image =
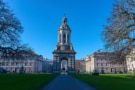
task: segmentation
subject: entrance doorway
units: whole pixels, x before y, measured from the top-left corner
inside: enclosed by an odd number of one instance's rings
[[[62,60],[61,63],[61,72],[62,74],[66,74],[67,72],[67,65],[68,67],[67,63],[68,65],[67,60]]]

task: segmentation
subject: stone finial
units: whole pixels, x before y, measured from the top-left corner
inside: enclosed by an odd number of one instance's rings
[[[67,22],[67,18],[64,16],[63,20],[62,18],[62,23],[66,23]]]

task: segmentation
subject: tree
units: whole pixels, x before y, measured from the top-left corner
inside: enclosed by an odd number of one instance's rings
[[[8,47],[1,47],[0,49],[1,53],[0,54],[2,59],[5,60],[11,59],[14,60],[25,60],[29,58],[36,58],[37,54],[32,50],[33,49],[27,46],[29,45],[25,44],[23,45],[18,46],[16,49],[15,49]]]
[[[135,46],[135,0],[115,0],[115,3],[113,5],[112,13],[110,17],[107,20],[107,25],[104,26],[104,31],[102,32],[103,40],[105,43],[105,47],[109,50],[115,53],[113,54],[115,55],[113,59],[116,60],[125,60],[127,53],[128,55]]]
[[[18,43],[19,45],[20,39],[20,33],[24,32],[23,31],[23,29],[20,22],[15,16],[12,10],[10,10],[7,4],[2,1],[4,0],[0,0],[0,47],[15,47]]]

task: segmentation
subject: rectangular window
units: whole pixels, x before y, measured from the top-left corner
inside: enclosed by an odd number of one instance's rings
[[[14,65],[13,61],[12,63],[11,61],[11,65]]]
[[[32,64],[34,63],[30,62],[30,66],[32,66]]]
[[[25,66],[27,66],[27,63],[25,61]]]
[[[102,66],[103,66],[102,62],[101,65]]]
[[[16,62],[16,67],[18,64],[18,62]]]
[[[5,64],[5,62],[2,62],[3,67]]]

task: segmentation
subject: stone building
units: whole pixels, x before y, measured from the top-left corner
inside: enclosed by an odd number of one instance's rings
[[[45,59],[44,58],[42,65],[42,69],[43,73],[52,73],[53,71],[53,60]]]
[[[127,71],[130,73],[135,73],[135,48],[129,53],[131,54],[127,55],[126,59],[127,67]]]
[[[55,50],[53,52],[53,72],[55,73],[59,73],[64,70],[65,71],[69,72],[70,73],[74,73],[75,71],[75,56],[76,52],[74,50],[73,46],[71,42],[71,30],[67,23],[67,19],[65,16],[62,20],[62,23],[58,31],[58,44],[56,46]]]
[[[86,66],[86,71],[87,73],[91,73],[95,71],[99,72],[100,73],[119,73],[126,72],[127,71],[126,62],[126,61],[121,62],[123,63],[115,62],[116,63],[112,62],[113,61],[109,58],[113,57],[113,53],[109,52],[102,52],[98,51],[94,53],[93,54],[88,56],[85,58]]]
[[[76,60],[75,63],[75,69],[77,73],[85,73],[86,69],[85,60]]]
[[[7,52],[4,54],[1,53],[0,58],[0,67],[1,69],[0,71],[3,70],[10,73],[37,73],[42,72],[42,65],[43,57],[40,55],[34,54],[36,53],[31,53],[31,54],[27,51],[21,50],[16,52],[16,51],[10,48],[5,48],[3,49]]]

